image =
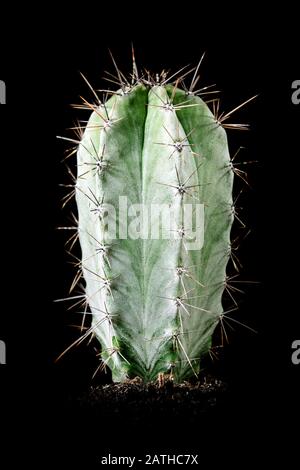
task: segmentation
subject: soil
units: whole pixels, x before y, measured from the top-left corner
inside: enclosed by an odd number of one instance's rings
[[[88,392],[76,398],[76,405],[85,415],[91,413],[95,419],[95,414],[104,418],[116,421],[125,419],[132,422],[142,422],[155,423],[159,420],[177,421],[186,418],[190,423],[199,419],[199,416],[212,413],[215,409],[220,407],[226,395],[227,388],[225,383],[217,379],[209,378],[199,381],[176,384],[169,380],[165,380],[160,383],[156,382],[144,383],[138,378],[126,382],[92,387]]]
[[[82,392],[73,391],[53,414],[55,433],[55,453],[60,455],[60,464],[65,458],[69,469],[74,464],[76,469],[83,462],[82,468],[98,468],[101,456],[113,455],[138,456],[142,459],[149,454],[199,454],[203,465],[206,460],[215,462],[224,455],[219,449],[227,435],[232,439],[232,434],[226,432],[227,423],[235,427],[239,434],[240,424],[234,424],[230,405],[231,389],[221,380],[208,376],[198,381],[194,381],[177,384],[167,379],[160,382],[143,383],[138,378],[122,383],[97,384]],[[218,452],[216,452],[216,441],[218,446]]]
[[[55,428],[55,436],[56,454],[60,454],[60,463],[64,457],[70,469],[72,460],[77,469],[78,462],[84,462],[83,468],[98,468],[100,457],[106,455],[138,455],[143,459],[146,454],[157,454],[198,453],[200,448],[205,450],[207,456],[212,454],[207,450],[213,445],[215,432],[219,432],[220,423],[226,422],[229,389],[223,381],[208,376],[199,380],[177,384],[165,376],[160,382],[144,383],[138,378],[123,383],[95,384],[88,389],[72,390],[72,395],[65,396],[51,418]]]

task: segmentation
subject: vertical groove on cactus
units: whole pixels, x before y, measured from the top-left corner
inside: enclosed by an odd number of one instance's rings
[[[135,62],[132,84],[118,71],[121,88],[104,103],[91,104],[84,100],[84,107],[92,111],[84,131],[79,138],[77,156],[77,178],[73,188],[78,210],[78,232],[82,255],[80,263],[85,284],[83,302],[92,315],[92,325],[83,336],[94,335],[100,343],[100,368],[107,365],[112,371],[113,380],[118,382],[137,375],[145,381],[154,380],[159,373],[169,374],[179,382],[199,373],[202,357],[210,350],[213,333],[223,314],[222,297],[226,283],[226,266],[231,255],[230,232],[234,217],[232,193],[234,171],[227,171],[231,164],[226,133],[221,123],[228,115],[212,113],[206,103],[195,93],[179,88],[180,78],[173,85],[165,79],[139,79]],[[193,226],[187,226],[184,214],[188,207],[194,220],[204,220],[204,226],[197,231],[199,246],[191,250],[194,235]],[[190,90],[194,87],[196,80],[194,76]]]

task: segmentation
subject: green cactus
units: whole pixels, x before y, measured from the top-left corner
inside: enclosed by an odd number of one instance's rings
[[[80,341],[92,334],[99,340],[101,348],[99,369],[105,364],[111,369],[114,382],[137,376],[146,381],[156,379],[159,373],[170,374],[178,383],[200,372],[201,359],[211,348],[213,332],[223,316],[222,297],[226,284],[226,268],[230,255],[230,232],[235,215],[232,195],[234,171],[229,153],[225,128],[238,126],[224,123],[231,113],[219,115],[214,101],[214,114],[194,90],[198,68],[195,73],[189,91],[180,78],[174,82],[162,75],[154,79],[149,75],[140,79],[134,62],[133,73],[130,82],[116,67],[120,88],[104,103],[97,100],[93,105],[84,100],[83,107],[92,111],[79,142],[77,154],[77,176],[75,191],[78,213],[78,232],[82,255],[80,263],[85,284],[82,303],[92,316],[92,324]],[[195,244],[193,226],[186,227],[183,213],[188,207],[194,223],[199,215],[198,246]],[[155,226],[158,231],[153,236],[152,231]]]

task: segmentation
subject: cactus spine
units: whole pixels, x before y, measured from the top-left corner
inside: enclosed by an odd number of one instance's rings
[[[201,358],[210,350],[213,332],[223,316],[222,297],[226,282],[226,267],[230,254],[230,232],[234,217],[232,193],[234,173],[231,166],[226,133],[222,123],[228,117],[211,112],[207,104],[193,90],[196,82],[195,75],[190,90],[180,88],[181,79],[169,84],[164,76],[154,80],[150,77],[140,79],[134,62],[133,80],[129,83],[117,68],[121,88],[104,103],[97,101],[94,105],[85,101],[83,106],[92,112],[79,142],[77,154],[77,176],[75,190],[78,213],[78,231],[82,255],[81,267],[85,285],[84,301],[92,316],[92,324],[83,337],[93,334],[101,344],[101,364],[110,367],[114,381],[122,381],[129,377],[139,376],[145,381],[153,380],[161,373],[170,374],[179,382],[199,373]],[[192,208],[192,216],[204,215],[203,246],[197,249],[189,249],[192,242],[192,229],[184,225],[183,206]],[[171,229],[161,208],[172,210]],[[154,226],[159,228],[159,236],[151,237],[150,233]],[[147,226],[144,207],[151,219]]]

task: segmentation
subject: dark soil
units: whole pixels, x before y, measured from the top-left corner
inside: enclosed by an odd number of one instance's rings
[[[196,421],[201,415],[214,412],[216,408],[220,407],[226,394],[226,385],[220,380],[207,378],[200,382],[185,382],[181,384],[176,384],[169,380],[161,384],[156,382],[144,383],[138,379],[134,379],[125,383],[120,383],[91,387],[89,392],[76,398],[76,406],[86,414],[90,413],[99,415],[103,418],[116,420],[125,418],[132,422],[146,421],[150,424],[162,419],[181,420],[186,418],[189,422]]]
[[[91,468],[95,461],[99,463],[99,456],[108,454],[117,455],[136,455],[155,454],[198,453],[201,448],[209,455],[208,449],[215,440],[211,438],[218,431],[220,423],[226,422],[228,404],[229,388],[220,380],[208,378],[177,384],[165,378],[162,383],[155,382],[144,383],[137,378],[123,383],[97,384],[82,392],[73,392],[63,402],[53,415],[54,424],[56,429],[55,442],[61,446],[60,454],[65,455],[70,469],[70,458],[77,466],[79,461],[84,461],[84,468]],[[57,422],[61,423],[57,432]],[[200,459],[203,463],[204,456]]]

